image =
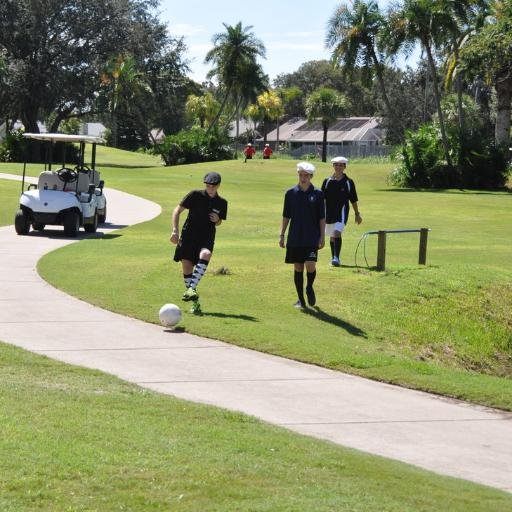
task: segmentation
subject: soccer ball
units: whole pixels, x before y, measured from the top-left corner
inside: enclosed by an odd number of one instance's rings
[[[179,323],[182,317],[182,313],[180,309],[177,305],[173,304],[164,304],[159,311],[159,318],[161,323],[166,327],[173,327]]]

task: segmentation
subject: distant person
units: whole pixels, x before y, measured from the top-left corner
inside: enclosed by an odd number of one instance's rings
[[[263,151],[263,159],[270,159],[270,158],[273,153],[272,149],[271,149],[269,144],[267,143],[264,148]]]
[[[243,151],[245,156],[245,158],[244,162],[245,162],[249,159],[252,159],[256,152],[255,148],[253,147],[251,143],[248,143],[244,149]]]
[[[221,181],[221,175],[215,172],[208,172],[204,178],[205,190],[194,190],[188,193],[175,208],[172,215],[172,230],[170,242],[177,245],[173,261],[181,261],[186,290],[181,299],[185,301],[193,301],[191,312],[195,314],[202,314],[199,302],[199,296],[196,290],[199,282],[204,275],[212,255],[215,241],[216,229],[227,216],[227,201],[218,195],[218,191]],[[180,214],[188,208],[188,215],[178,238]]]
[[[326,214],[326,221],[325,234],[330,237],[331,258],[331,265],[337,267],[341,265],[342,234],[348,221],[349,217],[350,204],[352,204],[355,214],[355,220],[356,224],[361,224],[362,220],[358,207],[358,198],[354,181],[345,174],[345,170],[348,162],[347,158],[339,156],[331,160],[333,167],[333,174],[324,180],[321,188],[325,196]]]
[[[303,272],[306,267],[306,294],[308,303],[311,307],[317,303],[313,286],[316,276],[316,263],[318,255],[318,250],[323,248],[325,243],[325,208],[323,192],[312,185],[311,181],[316,168],[309,162],[299,162],[297,168],[299,183],[285,192],[283,214],[279,244],[281,248],[285,248],[285,234],[289,225],[288,237],[286,243],[286,263],[294,264],[294,282],[298,298],[295,307],[302,309],[306,307],[304,296],[304,279]]]

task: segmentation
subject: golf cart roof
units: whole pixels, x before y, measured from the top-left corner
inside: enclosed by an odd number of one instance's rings
[[[53,142],[57,141],[70,142],[77,142],[96,143],[103,144],[107,141],[101,137],[96,136],[84,135],[74,135],[58,133],[24,133],[23,136],[27,138]]]

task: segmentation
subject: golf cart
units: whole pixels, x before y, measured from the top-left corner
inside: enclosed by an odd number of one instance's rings
[[[25,192],[25,182],[26,162],[23,169],[22,192],[20,200],[20,208],[15,215],[15,229],[18,235],[28,235],[31,226],[35,231],[43,231],[46,225],[63,225],[64,235],[75,237],[82,225],[87,233],[94,233],[97,229],[98,223],[106,222],[107,206],[103,190],[104,182],[100,178],[100,173],[95,169],[96,149],[97,144],[106,142],[101,137],[52,133],[25,133],[24,137],[45,142],[45,159],[44,170],[40,173],[37,184],[29,184]],[[78,163],[74,168],[66,167],[66,145],[62,143],[62,166],[54,171],[52,167],[54,143],[59,141],[65,143],[79,143]],[[90,167],[84,163],[86,143],[92,143],[92,154]]]

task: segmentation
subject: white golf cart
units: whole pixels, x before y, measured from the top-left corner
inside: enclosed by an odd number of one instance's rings
[[[106,221],[107,209],[106,200],[103,190],[104,182],[100,178],[100,173],[95,169],[96,145],[105,142],[101,137],[52,133],[35,134],[26,132],[23,137],[45,141],[46,147],[44,170],[40,173],[37,184],[29,184],[25,192],[25,182],[26,162],[23,169],[22,193],[20,200],[20,208],[15,215],[15,229],[18,235],[28,235],[31,225],[34,230],[41,231],[48,225],[62,225],[66,236],[75,237],[82,225],[86,232],[91,233],[96,232],[98,224]],[[52,171],[54,142],[59,142],[79,144],[78,163],[73,169],[66,166],[65,146],[63,144],[62,167]],[[86,142],[92,144],[92,154],[90,167],[84,163]]]

